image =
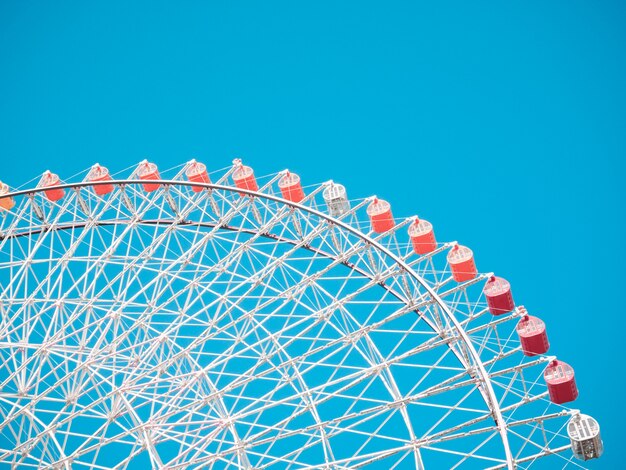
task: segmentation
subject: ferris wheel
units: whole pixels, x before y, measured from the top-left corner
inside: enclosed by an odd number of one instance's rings
[[[357,468],[580,468],[603,452],[598,422],[570,406],[579,394],[572,367],[555,357],[548,340],[549,324],[514,302],[511,286],[505,279],[477,269],[473,250],[456,242],[438,242],[432,223],[418,217],[394,218],[388,201],[374,197],[350,199],[344,186],[331,181],[304,186],[297,174],[286,171],[260,178],[238,159],[229,167],[209,174],[204,164],[194,161],[161,173],[147,160],[125,174],[113,174],[98,164],[69,182],[46,170],[37,184],[16,191],[0,183],[0,463],[15,468],[99,469],[108,468],[348,469]]]

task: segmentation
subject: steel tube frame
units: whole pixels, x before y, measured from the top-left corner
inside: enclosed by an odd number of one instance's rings
[[[349,224],[311,207],[292,202],[274,195],[220,184],[170,180],[150,180],[150,183],[166,186],[201,186],[209,190],[217,190],[242,194],[268,200],[291,207],[316,216],[350,233],[368,244],[393,261],[423,287],[428,294],[436,303],[454,327],[459,336],[463,341],[472,360],[472,364],[477,372],[483,386],[480,390],[482,395],[494,418],[504,448],[507,469],[514,470],[515,462],[509,445],[507,428],[496,396],[490,380],[490,376],[483,364],[467,333],[444,301],[426,282],[422,277],[417,274],[410,264],[384,246],[380,242]],[[94,182],[87,181],[15,191],[2,195],[0,199],[29,195],[56,189],[77,189],[101,185],[142,185],[147,181],[138,179],[125,179]]]

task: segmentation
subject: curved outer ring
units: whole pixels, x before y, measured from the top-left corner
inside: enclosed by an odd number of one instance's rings
[[[170,180],[150,180],[150,184],[161,184],[167,186],[201,186],[205,188],[238,193],[269,200],[289,206],[314,215],[331,223],[351,233],[377,249],[398,264],[406,273],[410,275],[427,291],[451,322],[464,342],[476,368],[486,393],[486,402],[493,414],[502,440],[507,462],[507,468],[511,470],[515,468],[514,461],[508,441],[507,428],[488,374],[480,358],[469,337],[447,305],[427,283],[407,263],[376,241],[359,230],[329,215],[315,209],[270,194],[218,184]],[[133,179],[128,180],[88,181],[10,192],[0,197],[0,199],[30,194],[57,189],[79,188],[100,185],[107,185],[144,184],[147,180]]]

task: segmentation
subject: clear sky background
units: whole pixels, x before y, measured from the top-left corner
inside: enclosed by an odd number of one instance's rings
[[[625,257],[626,53],[626,3],[617,1],[299,2],[172,1],[32,2],[1,0],[0,5],[0,179],[16,187],[48,168],[67,178],[97,161],[116,171],[147,157],[168,168],[194,157],[219,170],[239,155],[261,175],[289,168],[301,174],[305,184],[333,179],[347,185],[350,197],[381,196],[391,201],[396,216],[420,215],[434,222],[440,240],[457,240],[475,249],[479,270],[496,272],[512,281],[515,299],[548,323],[552,352],[575,367],[581,396],[573,405],[600,420],[607,454],[591,468],[622,468],[625,375]]]

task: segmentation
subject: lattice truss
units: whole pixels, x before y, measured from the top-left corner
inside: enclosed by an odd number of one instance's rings
[[[37,188],[23,191],[14,210],[2,212],[0,231],[0,461],[17,467],[86,468],[317,468],[321,469],[376,468],[559,468],[573,463],[564,427],[571,410],[550,403],[541,374],[549,357],[523,357],[514,328],[520,311],[494,318],[487,310],[482,290],[489,273],[460,285],[453,281],[445,258],[450,242],[421,257],[412,252],[406,231],[410,219],[398,221],[394,229],[380,236],[370,231],[364,208],[369,199],[352,201],[352,210],[339,218],[329,218],[320,193],[327,183],[307,187],[307,198],[298,206],[282,200],[275,184],[279,174],[261,178],[261,190],[245,194],[231,186],[228,170],[212,176],[216,182],[197,194],[174,169],[156,192],[144,193],[139,181],[118,179],[114,192],[101,198],[85,183],[70,184],[62,201],[50,202]]]

